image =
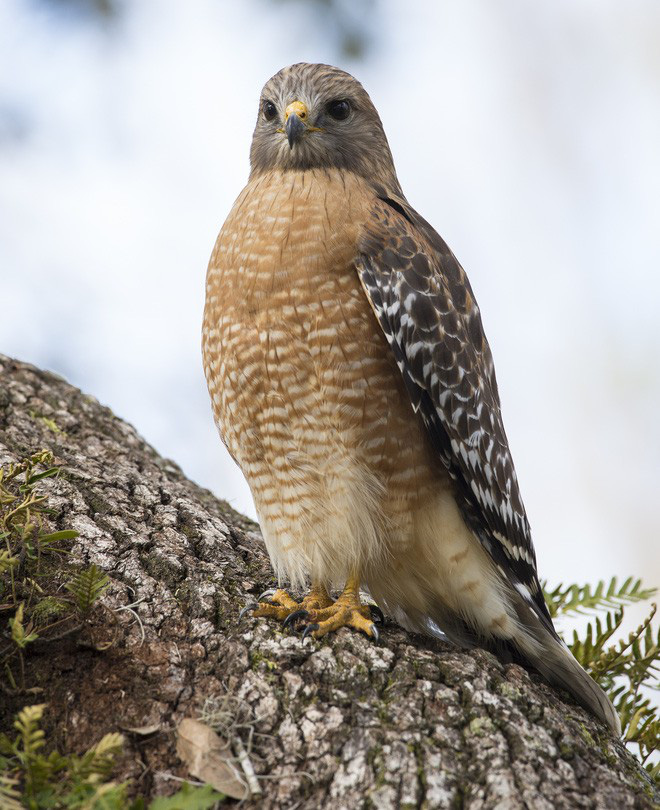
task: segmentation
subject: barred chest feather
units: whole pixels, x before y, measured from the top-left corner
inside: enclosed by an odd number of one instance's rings
[[[263,174],[250,183],[237,200],[219,236],[209,265],[203,335],[204,365],[215,417],[222,439],[241,468],[251,488],[269,552],[278,573],[299,582],[317,574],[327,581],[342,580],[351,566],[366,570],[388,554],[388,545],[405,535],[411,504],[437,485],[438,473],[412,409],[395,362],[359,282],[355,266],[357,233],[368,215],[364,180],[342,172],[309,171]]]

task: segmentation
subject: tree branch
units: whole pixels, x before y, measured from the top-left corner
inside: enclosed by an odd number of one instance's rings
[[[63,638],[27,655],[26,686],[44,688],[45,726],[65,750],[85,749],[107,732],[129,729],[127,749],[117,779],[133,778],[137,789],[150,795],[172,792],[177,786],[167,775],[188,776],[176,753],[175,727],[181,720],[223,703],[224,730],[238,759],[246,756],[263,792],[263,808],[461,807],[470,808],[652,808],[654,790],[633,756],[586,712],[518,665],[503,665],[486,651],[462,651],[385,623],[381,646],[345,629],[320,642],[305,641],[264,620],[236,620],[241,607],[272,583],[272,574],[256,525],[185,478],[177,465],[160,457],[130,427],[92,399],[53,375],[0,355],[0,464],[46,447],[52,451],[62,473],[39,484],[48,495],[54,529],[76,529],[81,534],[72,547],[74,558],[84,565],[96,564],[111,576],[111,587],[102,598],[105,606],[117,611],[118,642],[103,652],[78,647],[74,638]],[[27,701],[24,695],[11,695],[0,708],[0,728],[9,729],[13,716]]]

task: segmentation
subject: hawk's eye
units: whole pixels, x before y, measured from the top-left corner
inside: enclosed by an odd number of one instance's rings
[[[263,112],[264,118],[268,121],[272,121],[276,117],[277,113],[277,109],[273,102],[266,100],[263,104]]]
[[[349,101],[344,99],[334,100],[328,104],[327,109],[328,114],[333,118],[337,120],[345,120],[348,116],[350,114],[351,108]]]

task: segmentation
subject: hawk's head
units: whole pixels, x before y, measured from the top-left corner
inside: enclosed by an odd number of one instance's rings
[[[390,150],[378,113],[362,85],[351,75],[335,67],[321,64],[299,63],[282,69],[265,84],[260,99],[258,117],[251,148],[251,165],[253,174],[277,168],[284,170],[302,170],[314,168],[342,168],[381,182],[393,181],[398,187]]]

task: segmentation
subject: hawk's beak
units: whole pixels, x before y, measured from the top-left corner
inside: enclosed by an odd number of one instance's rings
[[[295,101],[288,105],[285,111],[285,131],[291,150],[296,142],[298,142],[307,128],[306,123],[308,116],[308,112],[305,104],[299,101]]]
[[[293,113],[287,118],[285,128],[286,135],[291,149],[294,145],[294,144],[298,142],[305,130],[305,125],[301,119],[299,118],[297,114]]]

